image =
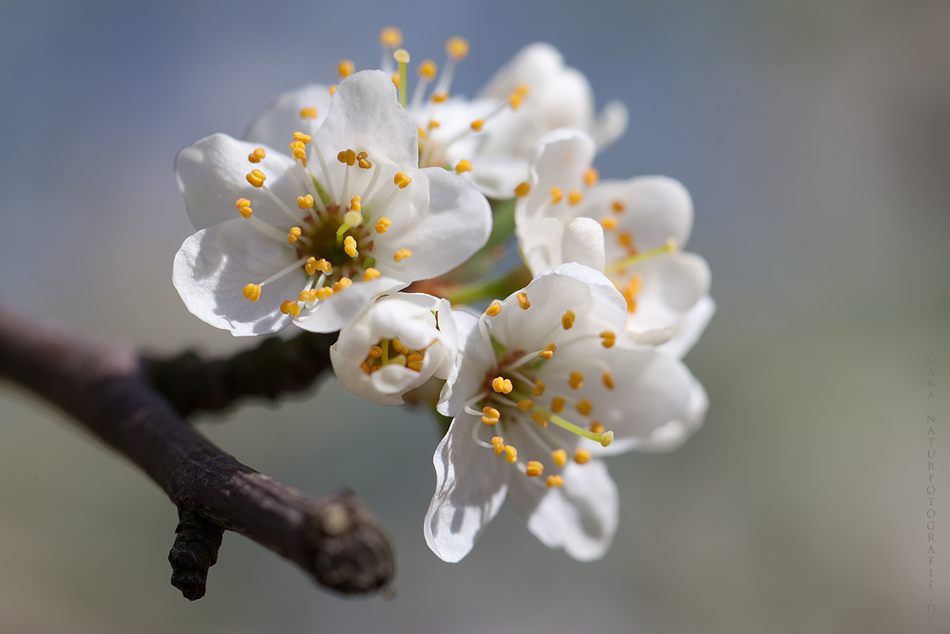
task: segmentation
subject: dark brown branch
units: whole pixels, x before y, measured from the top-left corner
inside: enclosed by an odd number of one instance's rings
[[[343,492],[316,499],[241,464],[194,430],[148,382],[138,355],[131,347],[112,344],[94,344],[0,307],[0,378],[24,387],[58,407],[93,434],[135,463],[167,493],[180,511],[179,538],[169,557],[174,567],[175,584],[189,598],[198,598],[204,593],[203,578],[215,560],[219,541],[210,525],[237,532],[265,546],[301,567],[324,586],[343,593],[369,593],[388,586],[394,574],[394,552],[382,527],[370,511],[353,493]]]
[[[282,394],[302,391],[310,388],[321,375],[330,368],[329,349],[336,339],[336,334],[317,334],[304,332],[289,340],[272,337],[265,339],[255,348],[238,353],[227,359],[202,359],[196,352],[188,351],[168,359],[143,357],[143,369],[154,388],[168,399],[175,410],[184,418],[201,411],[217,411],[225,409],[244,397],[264,397],[272,400]]]

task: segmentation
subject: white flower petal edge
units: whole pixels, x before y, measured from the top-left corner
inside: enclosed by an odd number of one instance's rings
[[[325,121],[331,101],[329,86],[320,84],[310,84],[282,93],[266,106],[251,122],[242,137],[247,142],[278,148],[285,147],[293,137],[293,133],[301,129],[301,111],[315,107],[317,115],[313,123],[317,128]]]
[[[455,367],[449,374],[438,410],[455,418],[433,457],[438,484],[425,521],[426,540],[434,552],[447,561],[459,561],[471,548],[507,494],[516,511],[542,542],[581,560],[595,559],[606,553],[617,526],[617,492],[604,467],[597,462],[594,448],[610,450],[612,439],[629,449],[638,441],[650,441],[657,430],[674,422],[692,420],[691,399],[695,381],[680,361],[651,348],[631,347],[618,340],[627,314],[624,299],[604,274],[571,262],[542,273],[520,292],[492,306],[479,318],[456,311],[461,344]]]
[[[378,299],[354,322],[341,330],[337,341],[330,349],[330,356],[337,378],[346,391],[359,398],[382,405],[398,405],[403,403],[402,395],[426,382],[432,375],[443,379],[455,362],[458,340],[450,302],[424,294],[407,294],[399,293]]]
[[[213,324],[239,334],[260,334],[281,328],[290,320],[274,316],[276,311],[294,317],[299,327],[316,332],[333,332],[352,322],[377,297],[403,288],[413,281],[439,275],[465,261],[487,241],[492,221],[490,205],[471,183],[441,169],[418,169],[418,129],[398,102],[391,78],[378,71],[367,71],[350,76],[338,85],[322,126],[315,131],[313,113],[299,113],[299,128],[288,139],[292,156],[220,135],[209,136],[179,153],[176,173],[191,217],[197,228],[208,230],[244,215],[242,230],[215,230],[213,239],[203,236],[186,241],[187,250],[176,261],[175,282],[192,311]],[[251,241],[254,245],[235,245],[238,238]],[[267,116],[257,128],[268,129]],[[198,247],[216,251],[199,254]],[[239,257],[253,258],[237,263]]]
[[[592,134],[597,143],[598,149],[602,149],[620,137],[626,129],[628,116],[626,107],[620,101],[610,101],[595,122],[594,115],[594,97],[589,83],[584,75],[575,68],[565,66],[563,56],[555,47],[546,43],[533,43],[520,50],[511,61],[499,70],[482,90],[479,96],[491,98],[504,98],[522,85],[528,88],[524,106],[531,109],[533,115],[542,121],[545,129],[572,128]]]

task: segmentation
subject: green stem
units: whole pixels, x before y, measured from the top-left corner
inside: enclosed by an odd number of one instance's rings
[[[530,272],[523,264],[500,278],[491,279],[485,282],[461,285],[449,291],[445,297],[453,304],[462,304],[507,297],[513,292],[525,286],[530,279]]]

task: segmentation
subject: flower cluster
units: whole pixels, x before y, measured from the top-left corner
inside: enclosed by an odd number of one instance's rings
[[[250,125],[242,141],[216,133],[180,151],[175,174],[197,232],[185,241],[175,259],[173,281],[188,309],[206,322],[239,336],[270,334],[291,324],[315,332],[340,331],[330,357],[339,381],[349,393],[382,406],[427,401],[452,421],[433,458],[438,482],[423,527],[429,547],[446,562],[464,558],[506,498],[541,542],[583,561],[604,555],[617,529],[618,493],[601,458],[629,450],[669,450],[681,444],[703,421],[708,404],[704,389],[680,360],[699,337],[714,311],[708,266],[700,256],[682,251],[691,231],[693,209],[688,191],[677,181],[659,175],[604,182],[592,165],[597,151],[618,139],[628,125],[625,106],[612,101],[596,116],[589,82],[549,44],[532,44],[521,51],[472,99],[450,94],[455,71],[470,49],[464,38],[449,39],[442,71],[429,59],[418,65],[415,87],[409,94],[409,58],[398,29],[387,28],[379,35],[384,55],[379,69],[357,72],[349,60],[338,63],[339,84],[309,85],[279,95]],[[498,274],[499,253],[513,239],[525,259],[522,268]],[[483,306],[479,313],[461,304]]]

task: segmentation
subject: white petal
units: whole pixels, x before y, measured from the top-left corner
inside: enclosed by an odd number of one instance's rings
[[[213,326],[229,330],[236,336],[269,334],[286,327],[291,319],[279,311],[279,304],[286,299],[295,299],[304,286],[306,278],[302,268],[263,286],[259,301],[251,302],[243,296],[243,288],[250,283],[259,283],[296,261],[295,251],[284,244],[259,234],[245,219],[237,218],[200,231],[185,240],[174,261],[173,282],[189,311]]]
[[[319,127],[326,118],[332,98],[327,85],[311,84],[282,93],[265,107],[263,111],[250,123],[242,138],[250,142],[267,145],[277,148],[286,148],[293,140],[293,133],[299,131],[308,134]],[[318,114],[317,120],[300,118],[300,111],[305,108],[317,108]]]
[[[552,131],[540,138],[529,156],[532,190],[525,200],[520,201],[516,213],[516,221],[520,222],[541,216],[553,217],[565,220],[579,216],[579,209],[569,204],[567,199],[570,191],[581,188],[584,173],[592,163],[595,151],[594,141],[580,130],[561,129]],[[550,205],[551,191],[555,186],[561,189],[564,199],[558,204]]]
[[[367,307],[372,301],[381,296],[404,288],[408,283],[386,277],[381,277],[368,282],[354,281],[352,285],[345,289],[316,304],[312,309],[303,312],[295,320],[295,325],[312,332],[333,332],[340,329],[354,321]]]
[[[522,474],[511,478],[509,496],[510,503],[532,533],[549,548],[562,549],[576,560],[589,561],[601,558],[609,548],[617,528],[619,516],[619,498],[616,485],[601,460],[593,460],[581,466],[570,461],[563,469],[564,484],[560,487],[547,487],[540,478],[529,478]]]
[[[409,173],[413,180],[396,198],[389,208],[380,212],[392,221],[389,231],[377,238],[374,253],[378,254],[376,267],[383,275],[407,281],[431,278],[447,272],[464,262],[486,243],[492,227],[492,217],[490,205],[476,187],[466,180],[441,168],[427,168]],[[394,252],[407,247],[413,254],[398,264],[393,261]]]
[[[424,524],[424,532],[427,543],[434,553],[446,562],[457,562],[470,552],[474,544],[501,507],[508,490],[507,479],[510,466],[502,456],[496,456],[493,450],[480,447],[472,441],[471,432],[472,425],[482,425],[476,417],[461,412],[453,421],[446,435],[436,449],[433,460],[437,476],[436,490],[428,509]]]
[[[454,416],[460,412],[464,403],[480,392],[485,375],[495,362],[495,356],[490,342],[484,338],[478,326],[479,317],[464,310],[454,310],[452,316],[457,330],[458,344],[458,352],[455,362],[449,369],[437,408],[438,412],[446,416]]]
[[[569,262],[575,262],[600,271],[604,270],[604,233],[600,224],[591,218],[576,218],[566,222],[553,218],[540,218],[535,220],[528,220],[516,226],[516,233],[524,258],[533,274],[537,274],[552,267]]]
[[[647,452],[666,452],[674,450],[681,446],[703,423],[709,404],[708,396],[699,381],[692,377],[692,384],[688,404],[681,417],[671,421],[658,428],[649,436],[630,443],[630,449]]]
[[[606,104],[599,114],[596,122],[590,132],[596,144],[598,152],[603,150],[615,142],[626,130],[628,123],[629,115],[627,107],[621,101],[613,100]]]
[[[267,222],[281,226],[290,226],[287,216],[277,209],[261,190],[250,185],[245,177],[253,169],[259,169],[267,176],[266,184],[273,189],[276,182],[289,180],[286,173],[294,164],[293,159],[272,148],[265,147],[266,158],[256,164],[250,163],[246,157],[260,145],[237,140],[224,134],[214,134],[198,141],[178,153],[175,165],[176,180],[184,198],[188,214],[196,229],[202,229],[240,217],[235,207],[235,201],[241,197],[251,201],[255,216]]]
[[[696,343],[715,312],[716,305],[713,299],[707,295],[702,298],[683,316],[675,333],[668,341],[661,345],[659,349],[665,353],[678,358],[683,358]]]
[[[678,326],[685,315],[708,293],[710,282],[709,266],[702,257],[691,253],[676,253],[656,256],[629,269],[628,273],[641,275],[642,286],[636,297],[636,310],[628,318],[626,329],[635,332],[644,332]],[[625,279],[615,275],[615,280],[623,287]]]
[[[689,237],[693,220],[693,206],[691,197],[685,187],[677,180],[663,176],[644,176],[622,181],[604,181],[589,191],[585,199],[586,207],[607,211],[615,200],[623,203],[625,210],[617,216],[620,225],[612,234],[618,236],[623,230],[632,233],[637,251],[644,252],[662,246],[672,239],[678,248],[683,248]],[[611,248],[613,244],[608,238],[608,261],[614,259]],[[613,253],[619,254],[619,249],[615,247]]]

